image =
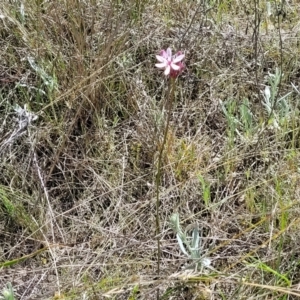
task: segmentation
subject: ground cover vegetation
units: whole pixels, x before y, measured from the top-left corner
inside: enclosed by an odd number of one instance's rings
[[[0,285],[3,299],[298,299],[300,295],[299,139],[300,135],[299,106],[300,93],[299,80],[300,5],[298,1],[234,0],[189,1],[185,0],[110,0],[62,1],[27,0],[23,1],[0,1],[0,12]],[[169,48],[184,55],[185,70],[176,78],[171,78],[155,67],[157,55],[167,56],[160,50]]]

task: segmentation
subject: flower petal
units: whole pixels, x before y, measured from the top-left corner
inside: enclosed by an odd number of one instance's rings
[[[171,63],[171,67],[172,69],[177,71],[178,69],[179,71],[181,67],[175,64],[176,63]]]
[[[168,59],[168,55],[166,51],[165,50],[161,50],[160,52],[160,56],[165,57],[163,58]]]
[[[154,65],[158,68],[166,68],[167,64],[165,63],[159,63]]]
[[[166,61],[166,59],[162,56],[156,55],[156,59],[160,62],[162,62],[162,63]]]
[[[164,73],[167,77],[170,73],[171,69],[170,65],[168,65],[165,70]]]
[[[166,50],[168,58],[172,58],[172,52],[171,48],[167,48],[167,52]]]
[[[185,56],[184,54],[180,54],[180,55],[174,58],[173,61],[175,63],[177,63],[183,60]]]

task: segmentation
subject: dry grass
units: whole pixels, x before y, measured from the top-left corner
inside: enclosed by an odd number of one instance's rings
[[[1,81],[0,115],[0,282],[3,287],[10,281],[18,299],[155,299],[159,288],[160,299],[296,299],[300,296],[299,241],[299,135],[299,29],[299,5],[296,0],[285,1],[281,15],[271,0],[273,15],[267,16],[266,1],[190,1],[91,0],[87,1],[28,1],[6,1],[0,5]],[[157,261],[155,177],[163,123],[166,117],[162,104],[166,96],[167,80],[154,66],[156,53],[169,46],[185,51],[187,68],[178,81],[175,101],[163,159],[164,170],[160,188],[161,256],[160,274],[157,274]],[[183,269],[190,262],[181,252],[168,218],[175,212],[179,213],[183,228],[197,223],[201,231],[203,256],[211,258],[213,268],[192,273]],[[271,118],[263,104],[265,86],[270,84],[270,74],[276,74],[276,69],[282,71],[274,98]],[[30,122],[14,110],[16,105],[28,107],[32,113]]]

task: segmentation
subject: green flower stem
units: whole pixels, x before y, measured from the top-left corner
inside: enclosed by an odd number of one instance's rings
[[[175,78],[170,78],[167,95],[167,101],[165,105],[167,113],[167,118],[166,123],[163,130],[163,141],[159,150],[158,163],[155,184],[156,182],[156,226],[157,248],[158,253],[157,262],[157,270],[158,276],[160,273],[161,250],[160,231],[161,233],[160,224],[159,212],[160,204],[160,188],[162,176],[163,162],[163,154],[167,140],[170,118],[173,104],[175,96]]]

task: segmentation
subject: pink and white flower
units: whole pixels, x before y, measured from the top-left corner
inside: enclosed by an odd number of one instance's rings
[[[175,78],[181,73],[184,68],[184,65],[182,61],[184,59],[185,55],[180,51],[176,53],[176,54],[172,56],[172,52],[171,48],[166,49],[168,50],[162,50],[160,51],[160,55],[156,55],[156,59],[160,62],[154,65],[158,68],[163,69],[164,69],[164,74],[173,78]]]

